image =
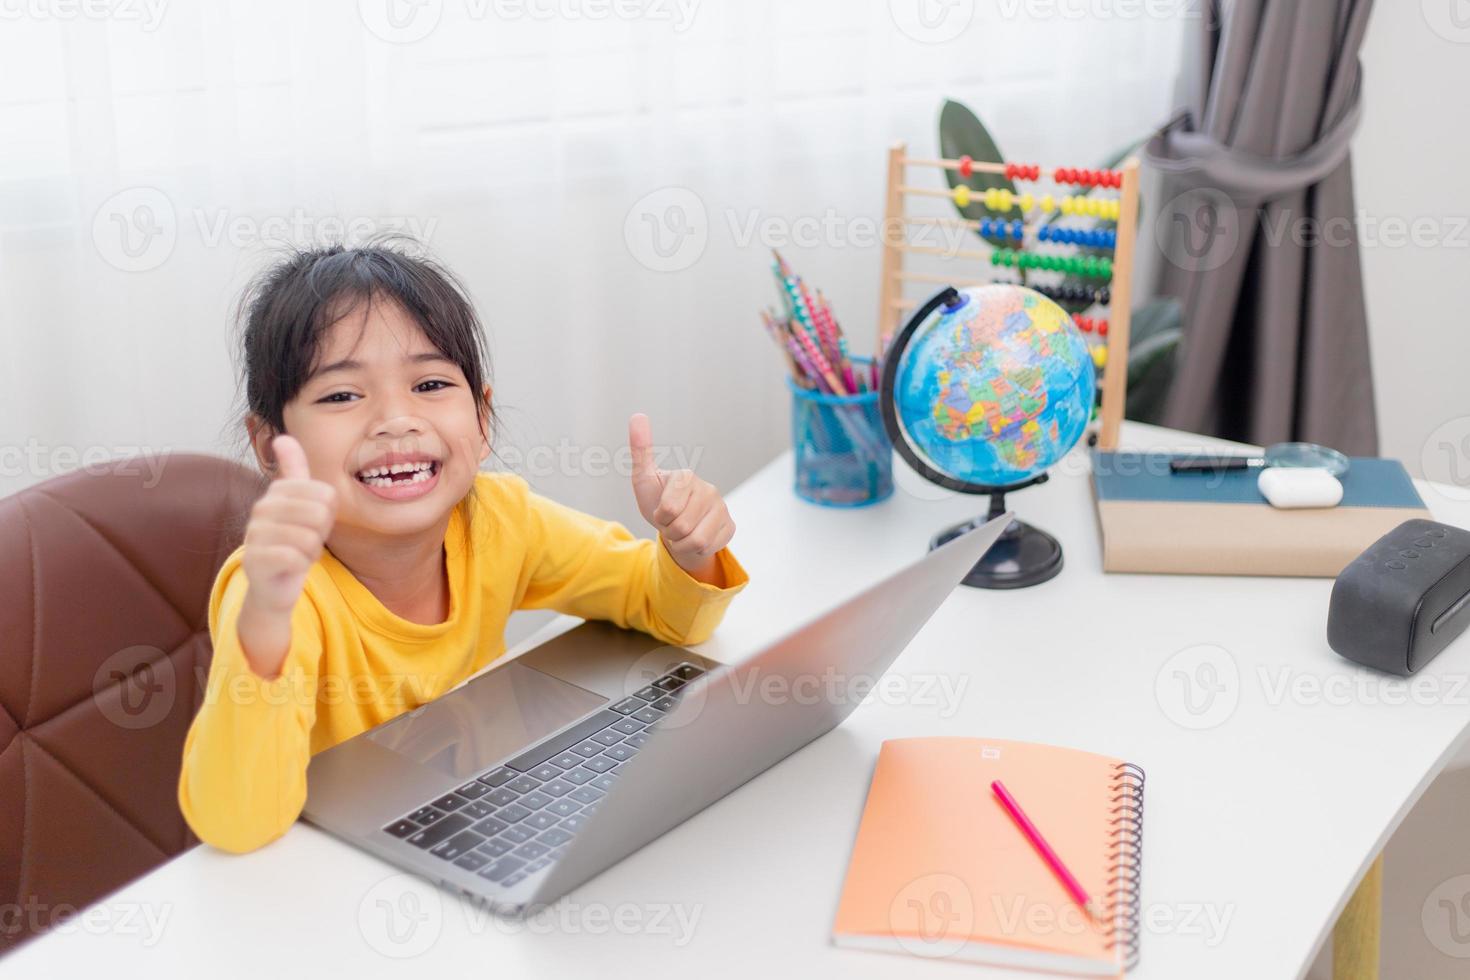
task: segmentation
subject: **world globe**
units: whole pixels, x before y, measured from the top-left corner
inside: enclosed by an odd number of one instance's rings
[[[898,454],[925,479],[951,490],[991,496],[988,520],[1005,514],[1005,494],[1048,479],[1045,472],[1077,444],[1088,426],[1097,395],[1096,373],[1090,349],[1065,309],[1036,291],[1011,283],[942,290],[916,311],[884,355],[881,404],[885,426]],[[965,579],[967,585],[988,588],[1020,588],[1046,581],[1061,572],[1063,552],[1055,537],[1014,519],[1000,539]],[[982,523],[980,518],[941,531],[930,543],[935,548]]]
[[[1017,285],[996,284],[957,290],[958,304],[944,304],[887,356],[898,361],[892,398],[907,442],[929,467],[957,483],[988,489],[1026,482],[1052,466],[1081,439],[1091,416],[1096,390],[1095,371],[1087,343],[1064,308],[1037,292]]]

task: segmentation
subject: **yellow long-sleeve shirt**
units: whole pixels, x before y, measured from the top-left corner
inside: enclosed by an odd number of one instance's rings
[[[471,541],[467,544],[458,507],[451,518],[444,542],[451,608],[446,622],[430,625],[412,623],[392,613],[327,550],[311,569],[291,617],[291,644],[279,676],[265,681],[248,666],[235,628],[248,583],[241,565],[243,547],[228,556],[213,586],[208,617],[214,652],[203,703],[186,735],[178,802],[191,828],[203,840],[232,853],[253,850],[283,834],[299,815],[305,801],[307,764],[312,755],[439,696],[504,653],[503,628],[515,609],[544,608],[639,629],[677,646],[701,642],[710,635],[748,576],[726,548],[718,556],[726,588],[699,583],[676,564],[660,541],[634,538],[622,525],[589,516],[535,494],[518,475],[480,473],[470,516]]]

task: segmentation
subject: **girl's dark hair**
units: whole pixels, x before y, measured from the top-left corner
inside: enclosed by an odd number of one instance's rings
[[[303,388],[317,362],[325,331],[340,319],[377,301],[395,301],[417,322],[430,344],[456,364],[464,375],[477,408],[481,432],[489,439],[494,418],[482,396],[490,374],[485,332],[462,283],[453,274],[429,258],[414,255],[417,242],[389,236],[356,248],[337,244],[294,251],[260,275],[244,292],[236,315],[242,331],[243,375],[246,408],[276,432],[284,432],[284,408]],[[473,486],[462,505],[467,529]]]

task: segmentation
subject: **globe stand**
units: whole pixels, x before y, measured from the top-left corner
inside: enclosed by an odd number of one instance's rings
[[[1049,533],[1019,520],[1013,520],[996,542],[967,574],[962,584],[975,588],[998,589],[1012,589],[1033,586],[1054,578],[1063,568],[1063,555],[1060,543]],[[1046,482],[1048,474],[1041,474],[1031,480],[1009,486],[990,489],[990,506],[986,516],[957,524],[940,532],[930,541],[930,551],[980,525],[1001,516],[1006,512],[1005,493]]]
[[[887,347],[888,354],[883,358],[880,405],[884,426],[896,451],[915,471],[934,484],[958,492],[990,495],[988,517],[964,522],[942,531],[930,541],[930,551],[986,522],[1005,515],[1005,494],[1048,481],[1046,472],[1023,481],[1003,486],[985,486],[963,482],[938,470],[911,446],[895,405],[896,383],[901,356],[918,327],[942,306],[950,314],[966,305],[968,298],[953,287],[945,287],[918,308]],[[1062,545],[1051,534],[1014,519],[996,542],[962,580],[965,586],[990,589],[1015,589],[1036,585],[1054,578],[1063,569]]]

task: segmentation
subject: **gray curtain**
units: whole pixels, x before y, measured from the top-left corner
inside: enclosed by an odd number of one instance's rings
[[[1288,440],[1318,441],[1352,454],[1376,454],[1377,433],[1349,151],[1360,113],[1358,56],[1372,0],[1214,0],[1196,25],[1185,59],[1186,105],[1174,121],[1148,141],[1147,159],[1163,176],[1153,233],[1163,253],[1155,290],[1181,300],[1185,331],[1164,416],[1169,426],[1262,444]]]

